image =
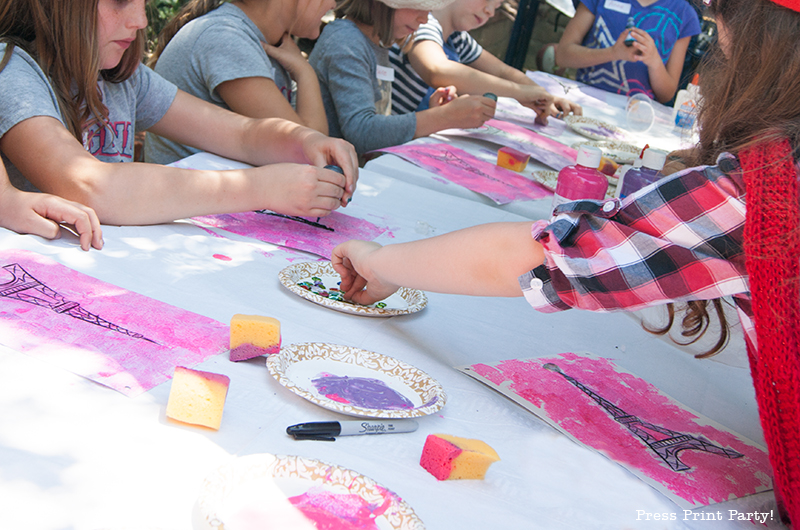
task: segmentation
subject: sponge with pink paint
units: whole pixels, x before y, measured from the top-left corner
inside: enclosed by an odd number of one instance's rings
[[[231,318],[230,327],[230,361],[239,361],[280,352],[281,330],[280,322],[275,318],[257,315],[250,315],[236,314]]]
[[[439,480],[466,479],[483,479],[489,466],[500,459],[495,450],[481,440],[470,439],[444,434],[432,434],[427,437],[419,464]]]
[[[172,381],[166,411],[167,417],[181,422],[209,427],[213,429],[219,429],[230,380],[227,376],[178,366],[175,370]]]

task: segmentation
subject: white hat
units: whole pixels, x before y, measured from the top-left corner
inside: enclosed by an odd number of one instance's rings
[[[394,9],[408,9],[425,10],[429,11],[442,8],[452,3],[455,0],[380,0],[381,2]]]

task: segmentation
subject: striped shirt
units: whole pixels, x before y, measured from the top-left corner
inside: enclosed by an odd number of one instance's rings
[[[430,88],[410,65],[408,58],[395,43],[389,50],[390,61],[395,71],[392,96],[392,114],[406,114],[427,108],[427,102]],[[414,43],[427,40],[435,42],[447,52],[447,47],[452,53],[448,57],[463,64],[468,64],[476,60],[484,50],[467,31],[452,32],[445,44],[442,26],[430,13],[427,22],[420,26],[412,38]]]

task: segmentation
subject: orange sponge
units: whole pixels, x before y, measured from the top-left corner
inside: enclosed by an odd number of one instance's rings
[[[495,450],[483,441],[442,434],[435,434],[427,437],[419,464],[439,480],[466,479],[483,479],[488,468],[493,462],[500,460]]]
[[[167,417],[182,422],[219,429],[230,379],[224,375],[196,370],[183,367],[176,367],[173,377],[166,412]]]
[[[232,317],[230,325],[230,361],[238,361],[279,352],[281,343],[280,323],[276,318],[254,315],[237,314]]]
[[[524,153],[509,147],[503,147],[498,150],[497,165],[517,172],[523,171],[527,165],[530,155]]]

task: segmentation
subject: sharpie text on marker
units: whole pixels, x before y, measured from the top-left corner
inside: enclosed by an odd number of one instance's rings
[[[287,427],[286,432],[296,439],[321,440],[332,441],[338,436],[396,433],[414,432],[418,427],[417,421],[412,420],[386,421],[376,420],[364,420],[360,421],[324,422],[311,422],[294,425]]]

